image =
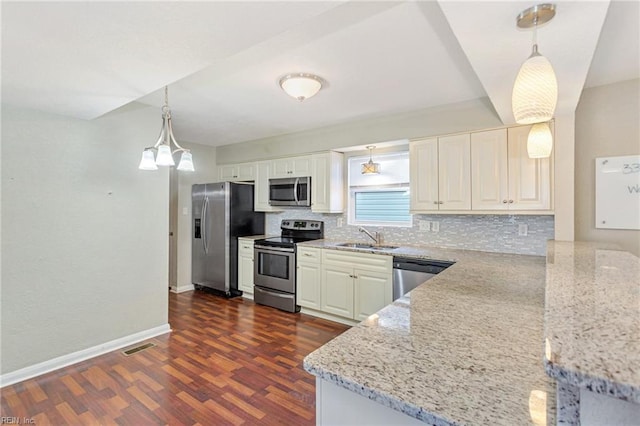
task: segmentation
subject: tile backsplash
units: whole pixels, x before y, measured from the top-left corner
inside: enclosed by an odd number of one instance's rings
[[[382,233],[384,243],[412,245],[419,245],[520,254],[545,255],[547,240],[554,238],[554,217],[546,215],[413,215],[413,227],[386,227],[366,226],[368,230]],[[301,219],[320,220],[325,223],[325,238],[349,241],[371,241],[366,235],[358,231],[358,226],[347,225],[347,216],[342,214],[323,214],[313,213],[308,209],[289,209],[280,213],[266,213],[266,230],[268,235],[280,235],[280,223],[282,219]],[[420,221],[437,222],[439,228],[438,232],[420,230]],[[527,236],[519,236],[519,225],[527,225]],[[339,217],[344,222],[342,227],[337,226]]]

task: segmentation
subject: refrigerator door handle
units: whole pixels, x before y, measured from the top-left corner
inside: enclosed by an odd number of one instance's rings
[[[202,209],[202,231],[203,247],[206,255],[207,253],[208,255],[207,233],[206,227],[207,221],[208,199],[209,198],[205,196]]]
[[[301,179],[297,178],[296,179],[294,185],[294,198],[297,206],[299,203],[298,192],[299,180]]]

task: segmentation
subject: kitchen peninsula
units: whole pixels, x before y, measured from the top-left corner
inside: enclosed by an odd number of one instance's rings
[[[304,358],[305,369],[317,377],[317,424],[419,424],[423,422],[439,425],[462,424],[546,425],[555,423],[555,382],[545,374],[543,329],[545,284],[545,257],[446,249],[401,247],[397,252],[423,258],[455,260],[456,264]],[[327,249],[335,248],[335,242],[305,243]]]

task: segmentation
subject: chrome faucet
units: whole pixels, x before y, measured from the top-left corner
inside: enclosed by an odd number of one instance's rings
[[[374,240],[377,245],[380,245],[382,241],[382,236],[378,231],[373,234],[369,231],[363,227],[359,227],[359,231],[364,233],[373,240]]]

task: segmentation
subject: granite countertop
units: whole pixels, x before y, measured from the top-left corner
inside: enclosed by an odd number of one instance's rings
[[[561,382],[640,404],[640,258],[627,252],[617,250],[617,245],[577,242],[549,242],[547,252],[547,277],[545,327],[546,346],[545,363],[547,373]]]
[[[545,374],[543,363],[544,342],[543,333],[545,263],[544,257],[422,247],[402,247],[390,252],[374,253],[457,261],[453,266],[307,356],[304,361],[304,368],[314,375],[420,420],[438,425],[483,424],[501,425],[555,424],[555,382]],[[336,249],[337,241],[318,240],[301,244],[307,246]]]

